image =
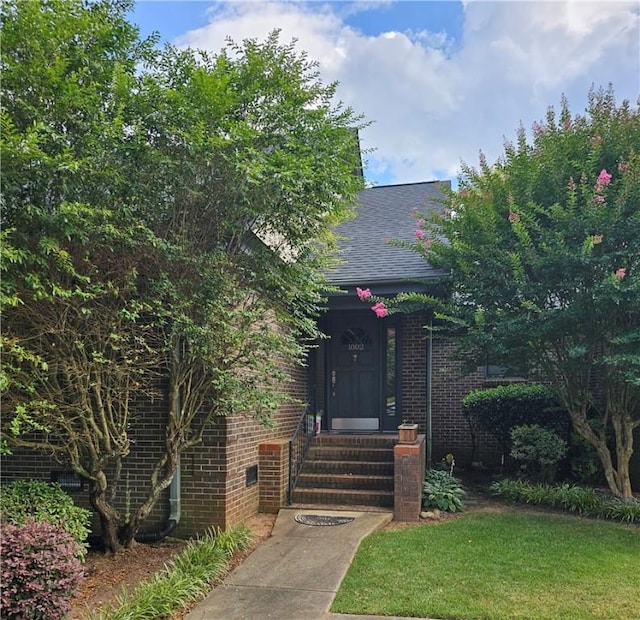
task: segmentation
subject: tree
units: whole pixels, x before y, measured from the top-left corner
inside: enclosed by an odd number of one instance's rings
[[[451,293],[446,304],[436,309],[445,327],[457,334],[461,358],[475,367],[487,361],[554,383],[578,433],[597,450],[610,488],[618,496],[631,497],[629,465],[633,450],[633,433],[640,425],[640,113],[626,102],[617,107],[612,89],[591,92],[586,116],[572,116],[564,99],[559,117],[550,108],[545,121],[534,125],[531,143],[521,128],[515,144],[506,143],[503,157],[491,167],[481,158],[480,170],[464,167],[458,191],[449,194],[444,215],[423,215],[418,218],[425,235],[414,245],[432,265],[449,268]]]
[[[361,121],[351,110],[332,103],[336,84],[322,85],[316,66],[291,45],[281,45],[275,32],[264,42],[231,43],[216,56],[168,47],[159,52],[127,22],[128,1],[24,1],[3,7],[3,283],[3,436],[10,444],[49,452],[89,482],[91,503],[99,515],[107,550],[128,546],[175,472],[180,454],[200,442],[207,426],[218,416],[248,411],[268,425],[271,413],[285,397],[286,373],[281,362],[300,363],[308,340],[316,337],[314,317],[326,286],[322,274],[333,244],[331,225],[346,217],[362,180],[353,174],[359,163],[354,131]],[[161,381],[168,382],[165,450],[152,470],[147,498],[126,517],[117,508],[118,483],[130,452],[130,434],[141,420],[137,403],[158,395]]]

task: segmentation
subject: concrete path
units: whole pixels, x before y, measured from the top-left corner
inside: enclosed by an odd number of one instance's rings
[[[261,544],[202,602],[186,616],[186,620],[375,620],[401,620],[388,617],[343,615],[329,613],[329,609],[362,539],[392,519],[391,512],[353,512],[306,509],[282,509],[279,513],[270,538]],[[355,517],[350,523],[331,526],[308,526],[294,521],[297,514]]]

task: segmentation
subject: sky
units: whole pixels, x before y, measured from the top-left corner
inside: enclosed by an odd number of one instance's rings
[[[226,3],[202,0],[138,0],[129,19],[140,27],[142,37],[157,31],[163,42],[217,52],[224,47],[227,36],[238,42],[251,37],[262,41],[274,29],[280,29],[283,44],[296,39],[297,48],[319,62],[323,82],[339,82],[336,97],[372,123],[361,131],[361,145],[365,152],[365,177],[369,186],[451,179],[455,188],[462,163],[476,167],[481,151],[491,165],[502,155],[505,140],[514,140],[519,126],[529,130],[534,122],[543,120],[550,105],[558,111],[563,94],[573,114],[584,113],[590,88],[613,86],[617,101],[627,99],[636,106],[640,92],[640,2],[570,0],[528,1],[441,0],[437,1],[314,1],[298,2],[234,0]]]

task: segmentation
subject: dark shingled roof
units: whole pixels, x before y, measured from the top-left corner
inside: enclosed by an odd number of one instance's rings
[[[416,253],[408,249],[395,247],[387,242],[391,239],[414,241],[417,224],[413,211],[425,212],[444,209],[437,200],[443,197],[441,187],[450,187],[450,182],[427,182],[366,188],[360,192],[355,217],[341,224],[336,230],[342,238],[339,243],[340,257],[344,262],[329,274],[329,281],[335,285],[371,285],[386,283],[397,283],[409,279],[437,277],[442,274],[442,270],[435,270]]]

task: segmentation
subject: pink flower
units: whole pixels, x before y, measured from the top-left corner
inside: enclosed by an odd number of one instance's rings
[[[357,287],[356,290],[357,295],[360,300],[360,301],[364,301],[372,296],[371,292],[369,288],[365,289],[361,289],[360,287]]]
[[[430,248],[431,247],[433,242],[432,241],[431,239],[426,239],[424,243],[424,244],[426,248]]]
[[[602,141],[602,140],[601,136],[597,135],[594,135],[591,139],[590,141],[593,146],[599,145]]]
[[[629,163],[623,160],[621,160],[618,165],[618,168],[619,172],[625,172],[629,170]]]
[[[615,277],[621,280],[626,276],[626,269],[624,268],[618,268],[615,273]]]
[[[385,305],[384,302],[378,302],[371,308],[378,318],[382,318],[388,315],[388,310]]]
[[[420,230],[421,229],[416,229],[415,232],[415,237],[418,239],[423,239],[424,237],[424,231]]]
[[[598,203],[604,203],[605,201],[605,197],[599,194],[596,194],[594,197],[594,201]]]
[[[604,187],[610,184],[612,176],[612,175],[608,173],[604,168],[600,173],[597,179],[597,186],[600,188]]]
[[[596,234],[598,235],[593,235],[592,238],[593,244],[596,245],[602,243],[603,239],[603,237],[604,236]]]
[[[512,212],[510,212],[508,218],[509,222],[514,223],[516,223],[520,221],[520,215],[516,213]]]

